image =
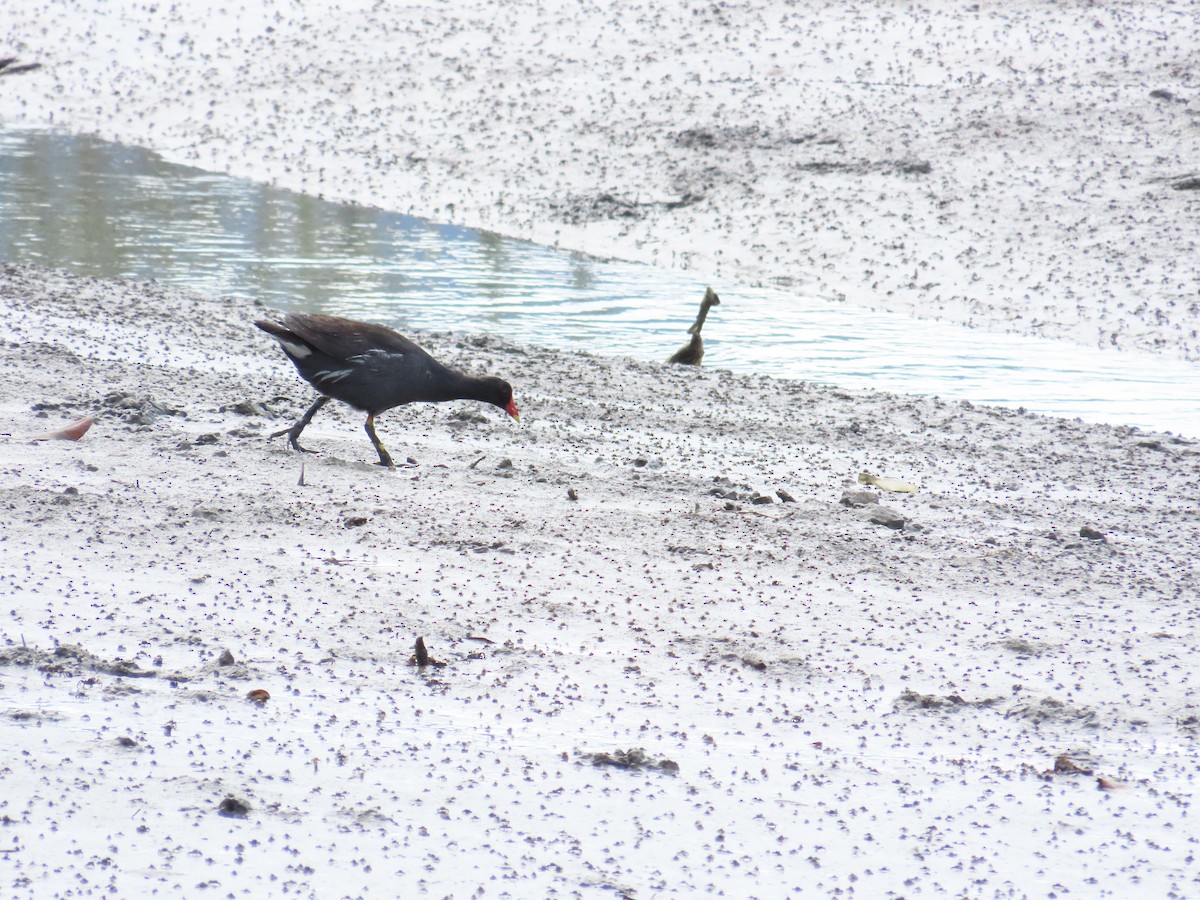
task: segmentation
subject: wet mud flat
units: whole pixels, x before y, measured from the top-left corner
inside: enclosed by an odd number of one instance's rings
[[[411,334],[438,357],[465,370],[500,374],[513,382],[526,427],[468,403],[395,410],[378,418],[380,437],[418,468],[391,472],[376,466],[358,414],[330,404],[304,434],[315,454],[300,457],[269,436],[302,413],[312,394],[253,321],[269,309],[142,282],[100,281],[22,265],[0,270],[8,388],[0,406],[0,489],[7,524],[0,545],[5,611],[0,640],[0,713],[11,753],[2,773],[5,876],[15,896],[211,888],[238,895],[369,896],[397,883],[434,896],[645,896],[672,890],[777,896],[790,890],[1037,892],[1102,884],[1183,896],[1195,890],[1188,840],[1197,731],[1194,490],[1200,446],[1169,435],[1043,418],[1013,411],[547,350],[486,335]],[[95,421],[79,440],[33,440],[85,416]],[[920,488],[902,494],[859,483],[864,470]]]

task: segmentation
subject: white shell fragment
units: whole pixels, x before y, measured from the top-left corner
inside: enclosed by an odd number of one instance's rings
[[[885,476],[878,476],[865,472],[861,472],[857,479],[859,483],[873,486],[885,491],[903,493],[916,493],[920,490],[916,485],[897,479]]]

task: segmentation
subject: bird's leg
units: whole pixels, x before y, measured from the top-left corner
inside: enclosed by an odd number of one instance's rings
[[[379,465],[390,468],[395,468],[395,465],[389,454],[378,437],[374,427],[374,414],[368,414],[364,427],[372,443],[379,455]]]
[[[374,414],[369,414],[365,423],[365,429],[380,457],[378,465],[393,468],[397,467],[375,432],[374,425]],[[405,468],[416,467],[416,463],[412,462],[411,457],[409,462],[401,464],[400,468]]]
[[[289,428],[270,434],[272,438],[287,434],[290,446],[294,449],[301,452],[314,452],[302,447],[298,444],[298,438],[303,430],[311,421],[316,412],[326,404],[330,398],[322,394],[317,399],[299,421]]]

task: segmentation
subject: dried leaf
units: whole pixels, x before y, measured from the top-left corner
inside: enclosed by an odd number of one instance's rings
[[[63,440],[78,441],[84,436],[94,422],[94,417],[89,416],[78,420],[63,428],[30,436],[30,440],[38,441],[49,440]]]

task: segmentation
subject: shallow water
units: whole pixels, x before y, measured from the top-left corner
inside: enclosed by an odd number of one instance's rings
[[[149,278],[202,291],[261,299],[274,306],[367,318],[399,327],[497,333],[522,342],[661,361],[683,344],[707,284],[685,273],[589,257],[455,226],[442,226],[383,210],[335,203],[164,162],[150,151],[39,130],[0,129],[0,260],[43,264],[101,277]],[[723,302],[712,310],[705,329],[706,365],[842,385],[1013,406],[1058,415],[1200,436],[1200,367],[1169,358],[982,331],[854,308],[781,291],[715,284]]]

